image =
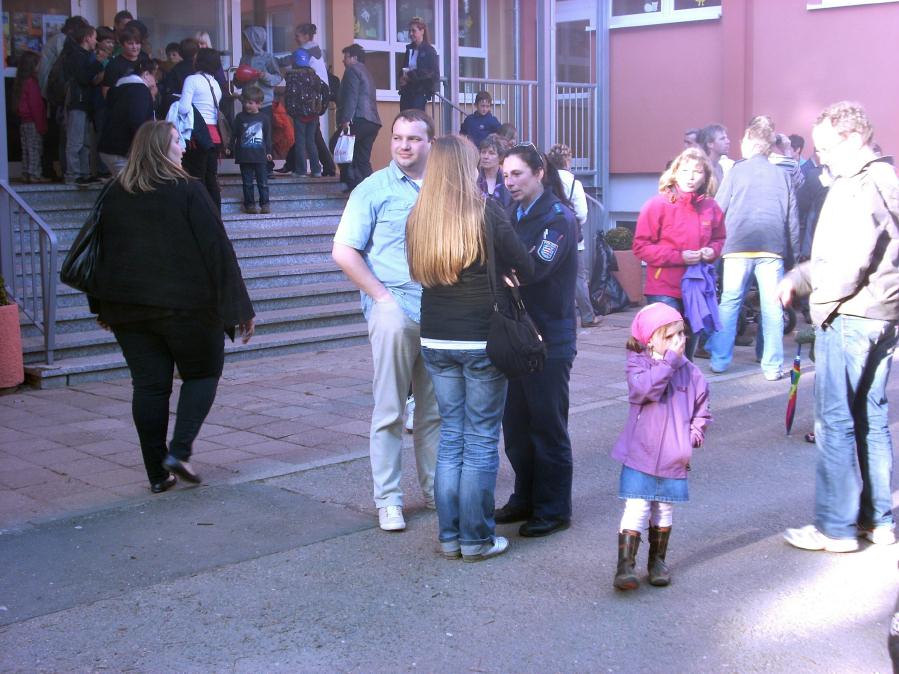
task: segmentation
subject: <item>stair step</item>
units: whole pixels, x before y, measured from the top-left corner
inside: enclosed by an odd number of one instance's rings
[[[364,322],[304,330],[255,335],[249,344],[243,345],[237,340],[234,344],[225,339],[226,363],[251,358],[285,355],[292,353],[361,344],[367,340],[367,328]],[[52,388],[99,380],[128,376],[127,366],[120,351],[66,359],[51,365],[25,365],[27,381],[38,388]]]
[[[311,329],[361,320],[362,316],[359,301],[355,299],[346,298],[342,301],[265,309],[256,308],[258,326],[257,331],[260,335],[275,332],[283,332],[292,330]],[[88,314],[87,319],[89,328],[77,331],[61,331],[57,333],[55,351],[60,359],[101,353],[116,343],[113,334],[96,326],[95,316]],[[23,351],[27,360],[41,357],[43,353],[43,337],[37,333],[22,337]]]

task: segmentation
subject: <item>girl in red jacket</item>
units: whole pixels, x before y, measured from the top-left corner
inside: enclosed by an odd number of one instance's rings
[[[17,73],[13,86],[13,105],[19,117],[22,152],[22,182],[42,183],[50,181],[42,176],[41,166],[42,154],[42,137],[47,131],[47,117],[45,104],[41,95],[36,73],[40,55],[32,51],[26,51],[21,54],[17,66]]]
[[[645,290],[646,303],[663,302],[683,314],[681,280],[688,265],[713,262],[719,257],[725,240],[724,215],[712,196],[718,187],[708,157],[698,148],[688,148],[682,152],[660,178],[658,195],[646,202],[639,215],[632,250],[637,257],[647,263]],[[691,335],[686,346],[686,356],[692,360],[698,340],[696,335]]]

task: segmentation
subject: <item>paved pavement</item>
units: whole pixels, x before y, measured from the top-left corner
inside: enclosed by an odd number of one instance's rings
[[[782,433],[787,382],[764,382],[748,348],[741,348],[731,373],[711,378],[714,421],[706,446],[694,456],[690,504],[676,508],[671,550],[674,585],[621,595],[611,589],[620,504],[615,497],[618,466],[606,456],[624,420],[623,344],[631,316],[620,313],[596,330],[582,331],[572,381],[571,431],[575,449],[574,521],[571,530],[545,539],[522,540],[512,525],[499,528],[513,543],[505,556],[476,565],[445,561],[436,554],[436,516],[423,508],[406,447],[407,532],[389,535],[377,529],[366,456],[370,394],[370,359],[367,346],[227,366],[216,406],[195,450],[205,485],[149,495],[130,418],[127,380],[48,391],[22,390],[0,399],[0,671],[332,671],[887,672],[886,636],[897,590],[898,547],[867,547],[853,556],[801,552],[782,543],[782,528],[807,523],[812,511],[814,448],[800,439],[811,423],[811,370],[805,363],[794,436]],[[511,489],[512,473],[504,460],[496,498],[502,503]]]

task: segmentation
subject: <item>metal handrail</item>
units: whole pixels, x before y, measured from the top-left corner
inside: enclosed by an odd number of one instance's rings
[[[47,364],[53,364],[56,330],[58,237],[45,221],[27,204],[11,186],[8,181],[0,180],[0,194],[3,202],[0,208],[0,270],[10,291],[11,296],[25,315],[42,332]]]
[[[457,106],[449,99],[444,96],[438,92],[434,92],[435,96],[455,110],[464,116],[468,114],[464,110]]]

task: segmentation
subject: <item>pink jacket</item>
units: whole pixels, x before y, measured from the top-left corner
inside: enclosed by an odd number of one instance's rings
[[[47,131],[47,117],[45,103],[41,96],[39,86],[36,78],[32,77],[25,81],[22,88],[17,113],[21,122],[27,122],[34,123],[39,134],[44,135]]]
[[[683,250],[698,250],[704,247],[712,247],[716,258],[720,255],[725,239],[724,214],[713,198],[689,193],[681,193],[675,190],[659,194],[646,202],[640,212],[632,247],[634,254],[648,265],[644,292],[648,295],[662,295],[681,298],[681,279],[686,268],[682,255]]]
[[[654,359],[647,353],[628,352],[627,377],[630,407],[627,423],[612,451],[611,456],[630,468],[658,477],[669,478],[685,478],[693,447],[703,444],[705,427],[711,420],[708,397],[708,385],[699,369],[684,357],[670,351],[661,359]]]

